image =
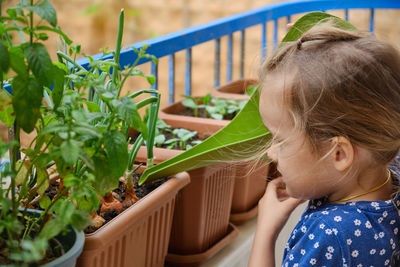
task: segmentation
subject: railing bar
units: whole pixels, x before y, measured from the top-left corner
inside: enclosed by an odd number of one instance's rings
[[[345,20],[348,21],[349,21],[349,9],[345,9]]]
[[[375,11],[374,13],[374,8],[371,8],[370,11],[370,32],[374,32],[374,15]]]
[[[241,40],[240,57],[240,78],[244,78],[244,74],[245,52],[245,30],[242,30],[241,33]]]
[[[220,55],[221,49],[220,47],[221,39],[219,38],[215,40],[215,49],[214,68],[214,86],[215,88],[219,86],[220,84]]]
[[[187,50],[186,48],[186,64],[185,83],[185,94],[189,96],[191,95],[192,87],[191,89],[192,83],[191,75],[192,73],[192,48],[188,48]]]
[[[266,44],[267,40],[266,41],[267,30],[266,23],[263,23],[262,26],[262,39],[261,52],[262,56],[261,61],[263,61],[266,57],[267,48]]]
[[[289,24],[291,23],[291,16],[287,16],[287,24]],[[290,30],[288,29],[286,24],[286,31]]]
[[[175,54],[170,54],[169,57],[169,95],[168,99],[170,105],[171,104],[175,102]]]
[[[233,34],[229,34],[228,37],[228,47],[227,64],[227,82],[230,82],[232,79],[232,63],[233,45]]]
[[[158,90],[158,65],[156,64],[152,61],[151,64],[151,73],[155,78],[155,82],[152,86],[152,89],[154,89]]]
[[[273,43],[273,50],[276,50],[278,41],[278,21],[276,18],[274,21],[274,28]]]

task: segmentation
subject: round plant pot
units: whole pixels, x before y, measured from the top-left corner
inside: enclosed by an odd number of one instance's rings
[[[83,231],[77,231],[77,229],[69,225],[68,228],[69,232],[64,235],[62,233],[54,237],[63,245],[63,249],[67,252],[57,259],[40,266],[47,267],[72,267],[76,266],[76,262],[83,249],[85,241],[85,236]],[[28,209],[28,213],[39,214],[43,211],[32,209]],[[21,207],[20,210],[24,210]]]
[[[61,243],[71,247],[67,252],[67,253],[60,257],[55,260],[43,265],[43,267],[71,267],[76,266],[77,259],[82,252],[85,240],[85,236],[83,231],[78,232],[76,229],[70,226],[70,232],[66,235],[61,235],[61,234],[56,237]]]

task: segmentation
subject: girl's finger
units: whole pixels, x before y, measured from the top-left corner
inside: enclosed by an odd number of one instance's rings
[[[295,24],[293,23],[290,23],[286,24],[287,29],[289,29]]]

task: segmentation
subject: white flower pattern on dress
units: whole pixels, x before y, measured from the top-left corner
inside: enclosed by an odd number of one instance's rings
[[[382,266],[390,266],[390,258],[394,250],[398,247],[397,243],[400,238],[399,232],[400,218],[394,206],[397,202],[400,209],[400,192],[395,197],[394,201],[366,201],[342,203],[338,204],[330,203],[326,200],[311,201],[312,203],[304,213],[300,221],[292,232],[285,250],[282,266],[360,266],[373,266],[377,267]]]

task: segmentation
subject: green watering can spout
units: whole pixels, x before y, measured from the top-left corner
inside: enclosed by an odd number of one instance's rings
[[[179,155],[145,170],[142,175],[139,181],[139,185],[159,178],[168,176],[182,171],[186,171],[220,162],[246,160],[257,155],[270,138],[269,132],[265,127],[262,121],[259,111],[259,91],[255,90],[246,105],[230,123],[219,131],[201,143],[186,151]],[[322,12],[312,12],[303,16],[292,26],[281,42],[292,42],[298,40],[302,34],[316,24],[320,23],[329,19],[333,19],[337,27],[345,29],[356,29],[353,25],[338,17]]]
[[[145,170],[142,174],[138,184],[141,185],[146,182],[170,175],[178,172],[190,170],[217,163],[222,162],[244,160],[256,155],[261,147],[267,142],[270,137],[269,131],[265,127],[260,116],[258,107],[259,101],[259,92],[255,90],[249,100],[243,108],[231,122],[219,131],[199,144],[188,150],[170,159]]]

